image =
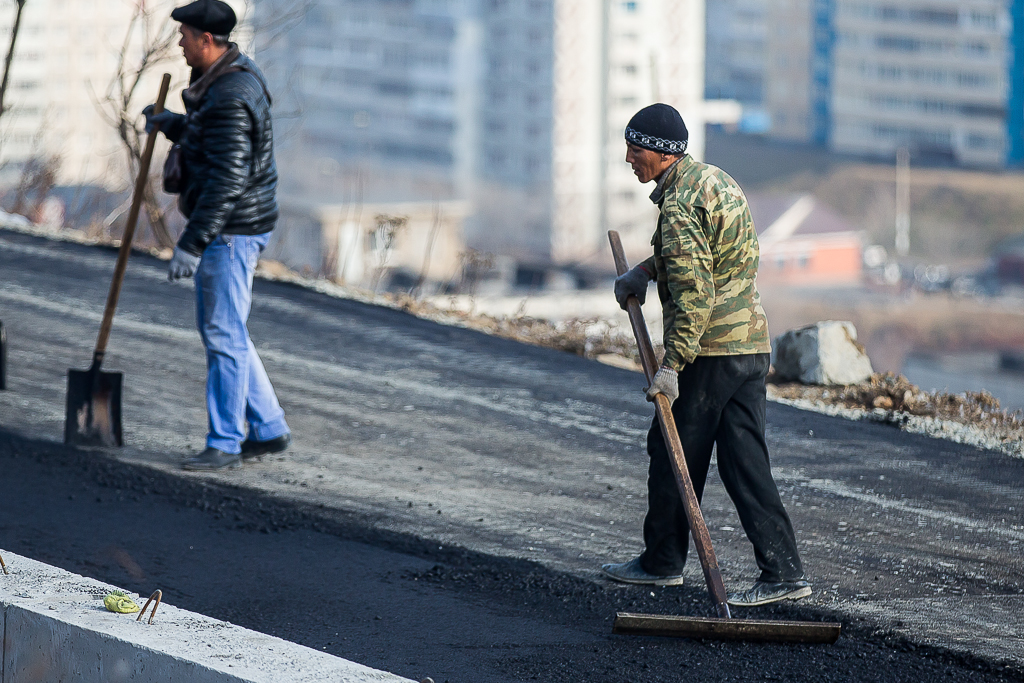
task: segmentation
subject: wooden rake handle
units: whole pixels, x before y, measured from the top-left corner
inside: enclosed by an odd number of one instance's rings
[[[155,127],[148,135],[141,159],[130,210],[122,238],[115,268],[94,353],[92,370],[97,371],[102,363],[108,341],[124,278],[132,242],[148,180],[148,175],[159,127]],[[164,73],[158,97],[154,107],[154,114],[162,112],[170,84],[171,75]]]
[[[669,450],[677,484],[680,490],[690,529],[708,588],[720,617],[729,619],[730,615],[724,584],[711,541],[688,470],[683,450],[668,398],[663,394],[657,394],[654,401],[658,419],[665,442]],[[638,346],[642,365],[648,384],[652,383],[659,366],[639,302],[636,297],[631,295],[627,299],[627,311]],[[617,231],[609,231],[608,235],[617,272],[620,276],[630,269]]]

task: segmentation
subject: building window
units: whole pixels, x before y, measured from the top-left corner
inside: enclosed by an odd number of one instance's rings
[[[988,44],[981,42],[972,42],[963,44],[963,51],[970,56],[977,56],[981,57],[989,55],[990,49]]]
[[[971,11],[971,21],[974,26],[993,30],[996,29],[998,24],[996,15],[992,13],[987,13],[975,10]]]
[[[977,134],[970,134],[967,138],[967,146],[972,149],[979,150],[1000,150],[1004,147],[1002,138]]]
[[[954,9],[910,9],[892,6],[879,6],[873,12],[874,16],[884,21],[902,22],[946,26],[956,26],[959,21],[959,12]],[[866,13],[863,9],[857,14],[866,15],[873,14],[869,9]]]

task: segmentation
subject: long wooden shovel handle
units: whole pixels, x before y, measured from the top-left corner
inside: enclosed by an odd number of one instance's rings
[[[668,398],[663,394],[657,394],[654,403],[662,433],[670,454],[677,483],[679,487],[690,529],[708,588],[720,617],[729,618],[730,614],[723,580],[712,544],[688,470],[683,450]],[[658,363],[640,305],[636,297],[631,295],[627,299],[627,311],[640,353],[641,363],[648,383],[652,383],[658,368]],[[609,231],[608,235],[618,275],[624,274],[629,268],[617,231]]]
[[[103,360],[120,294],[132,242],[148,180],[148,173],[152,158],[159,128],[155,127],[148,135],[141,159],[128,218],[121,241],[119,252],[93,357],[93,370],[98,370]],[[169,88],[171,75],[164,73],[158,97],[154,107],[154,114],[162,112]]]

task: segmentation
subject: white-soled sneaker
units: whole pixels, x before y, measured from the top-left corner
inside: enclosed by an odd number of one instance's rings
[[[785,582],[766,582],[758,580],[748,591],[729,593],[727,601],[729,605],[741,607],[751,607],[774,603],[785,600],[795,600],[810,596],[812,592],[810,584],[805,580]]]

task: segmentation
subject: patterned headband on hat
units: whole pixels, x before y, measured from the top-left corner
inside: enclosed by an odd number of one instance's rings
[[[625,130],[625,135],[626,141],[635,145],[651,150],[674,155],[681,155],[685,153],[688,145],[688,140],[677,141],[664,139],[651,135],[642,133],[628,126]]]

